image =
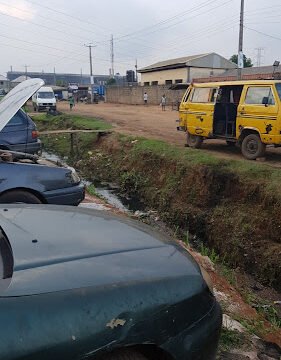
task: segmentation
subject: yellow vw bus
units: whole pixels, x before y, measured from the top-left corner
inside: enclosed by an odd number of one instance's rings
[[[238,81],[206,83],[194,83],[190,85],[182,99],[179,110],[179,125],[177,129],[186,132],[187,136],[187,145],[193,148],[200,148],[204,139],[225,139],[228,145],[233,145],[238,144],[241,148],[242,154],[248,159],[253,160],[264,155],[267,144],[272,144],[277,147],[281,145],[281,81],[267,80],[255,80],[251,81]]]

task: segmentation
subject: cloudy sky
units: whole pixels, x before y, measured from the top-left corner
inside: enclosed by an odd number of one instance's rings
[[[123,74],[129,69],[135,69],[136,58],[139,68],[149,65],[158,61],[179,57],[210,52],[216,52],[227,58],[237,52],[239,24],[240,0],[111,0],[82,0],[78,1],[62,0],[0,0],[0,74],[4,74],[11,69],[24,71],[26,64],[28,71],[39,71],[52,72],[55,66],[56,72],[89,73],[89,61],[88,48],[84,45],[93,44],[93,74],[108,74],[111,66],[110,55],[110,39],[113,34],[114,43],[114,71]],[[261,65],[270,65],[276,60],[281,60],[281,36],[280,32],[281,18],[281,0],[245,0],[244,54],[257,63],[259,51]]]

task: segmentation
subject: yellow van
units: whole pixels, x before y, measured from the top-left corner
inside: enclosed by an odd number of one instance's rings
[[[248,159],[253,160],[264,155],[267,144],[272,144],[277,147],[281,145],[281,81],[267,80],[254,80],[252,81],[238,81],[206,83],[194,83],[190,85],[182,99],[179,110],[179,125],[177,129],[186,132],[187,136],[187,145],[193,148],[200,148],[204,139],[225,139],[229,146],[237,144],[241,147],[242,154]]]

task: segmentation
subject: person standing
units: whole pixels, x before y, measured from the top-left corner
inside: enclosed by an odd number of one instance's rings
[[[145,91],[143,96],[144,104],[147,105],[148,99],[148,95]]]
[[[70,109],[71,111],[74,105],[74,97],[71,95],[69,98],[69,103]]]
[[[163,111],[165,111],[166,101],[166,97],[164,93],[161,99],[162,112]]]

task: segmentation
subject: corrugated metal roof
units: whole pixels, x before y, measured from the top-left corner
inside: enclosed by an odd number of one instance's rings
[[[0,81],[9,81],[7,78],[2,75],[0,75]]]
[[[12,83],[19,83],[29,79],[32,79],[28,76],[22,75],[16,78],[17,79],[12,80]]]
[[[268,74],[272,74],[274,71],[274,67],[272,66],[263,66],[259,67],[251,67],[243,68],[242,70],[242,74],[245,75],[251,75]],[[233,76],[237,75],[237,69],[230,69],[232,70],[228,70],[222,74],[221,75],[222,77],[229,76]],[[275,72],[280,72],[281,70],[281,66],[280,66],[275,69]]]
[[[151,65],[138,70],[138,72],[139,72],[156,69],[156,68],[160,68],[169,66],[178,65],[184,65],[189,61],[191,61],[208,55],[211,53],[204,53],[206,54],[202,54],[189,56],[178,58],[168,60],[155,63]]]

